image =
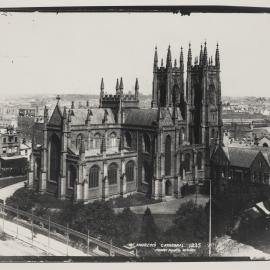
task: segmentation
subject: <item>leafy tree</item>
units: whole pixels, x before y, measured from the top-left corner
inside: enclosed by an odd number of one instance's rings
[[[139,221],[137,215],[130,210],[130,208],[125,208],[121,213],[117,215],[117,221],[118,237],[117,242],[119,245],[123,245],[129,242],[134,242],[136,239],[138,233],[139,227]]]
[[[172,242],[180,242],[178,241],[187,242],[202,242],[208,240],[208,218],[207,213],[204,208],[204,207],[200,205],[196,205],[194,201],[191,200],[181,205],[177,211],[175,215],[174,224],[165,234]]]
[[[19,189],[11,196],[6,199],[6,204],[12,207],[17,208],[17,207],[22,210],[27,211],[31,210],[34,206],[36,198],[36,194],[35,194],[34,190],[29,189],[25,188],[20,188],[22,189]]]
[[[148,206],[144,213],[142,221],[140,237],[141,242],[142,241],[148,242],[157,241],[158,239],[158,230],[157,225],[156,225],[150,209],[149,210]]]

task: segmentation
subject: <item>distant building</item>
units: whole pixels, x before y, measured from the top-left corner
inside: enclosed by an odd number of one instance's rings
[[[9,126],[5,129],[1,129],[0,132],[0,177],[12,176],[21,175],[25,175],[27,172],[27,159],[23,156],[21,156],[20,151],[20,134],[16,132],[16,131],[13,126]]]

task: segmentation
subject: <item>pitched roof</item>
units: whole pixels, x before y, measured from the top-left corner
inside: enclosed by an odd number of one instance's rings
[[[125,124],[131,125],[146,126],[153,126],[154,123],[158,121],[158,110],[156,109],[129,109],[125,111],[126,113],[125,120]]]
[[[258,155],[259,151],[260,150],[250,148],[238,147],[228,147],[228,152],[230,163],[232,166],[239,167],[249,168],[257,155]]]
[[[103,122],[105,114],[107,114],[107,118],[106,123],[112,124],[116,122],[115,121],[113,113],[111,109],[97,108],[90,108],[91,112],[92,112],[91,117],[90,123],[93,124],[103,124]],[[85,125],[85,120],[86,122],[88,111],[88,107],[87,109],[81,108],[83,109],[73,109],[73,114],[71,117],[71,125]]]

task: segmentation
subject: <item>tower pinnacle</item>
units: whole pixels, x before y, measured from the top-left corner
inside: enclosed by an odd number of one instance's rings
[[[139,87],[138,78],[136,78],[135,87],[135,97],[137,100],[139,92]]]
[[[157,46],[155,46],[154,62],[154,69],[156,69],[158,65],[158,59]]]
[[[171,53],[170,44],[168,47],[167,58],[166,63],[166,67],[172,67],[171,57]]]
[[[187,66],[190,67],[192,63],[192,58],[191,45],[189,41],[189,43],[188,58],[187,62]]]
[[[220,68],[220,64],[219,51],[219,44],[217,43],[216,51],[215,58],[215,64],[217,68]]]

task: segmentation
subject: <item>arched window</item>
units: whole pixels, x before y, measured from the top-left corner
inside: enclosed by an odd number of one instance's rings
[[[132,146],[132,138],[130,133],[128,131],[127,133],[126,131],[125,136],[126,147],[131,148]]]
[[[89,188],[94,188],[99,186],[99,167],[95,165],[91,167],[89,173]]]
[[[58,182],[59,178],[60,170],[60,153],[61,147],[59,138],[58,138],[56,134],[52,135],[50,142],[50,180],[57,182]]]
[[[94,136],[93,144],[93,148],[97,150],[100,150],[101,144],[101,135],[98,133],[97,132]]]
[[[190,158],[190,154],[188,153],[186,154],[185,155],[185,171],[188,172],[192,169],[190,168],[191,166]]]
[[[167,176],[171,175],[171,138],[169,135],[166,137],[165,144],[165,175]]]
[[[149,153],[150,153],[151,143],[149,136],[145,133],[143,137],[144,145],[144,152]]]
[[[117,184],[117,168],[118,168],[116,164],[114,163],[113,163],[109,165],[108,170],[108,179],[109,185],[116,184]]]
[[[114,132],[110,134],[109,139],[109,147],[113,148],[117,147],[117,140],[116,135]]]
[[[144,161],[142,165],[142,182],[145,184],[147,184],[151,183],[151,170],[150,166],[148,162]]]
[[[202,154],[203,153],[199,152],[197,154],[197,169],[200,170],[202,169]]]
[[[215,129],[212,129],[211,134],[211,139],[214,139],[215,137]]]
[[[183,143],[185,139],[185,129],[183,128],[180,129],[179,138],[179,144],[183,144]]]
[[[81,145],[83,139],[83,135],[82,134],[78,134],[76,138],[76,148],[79,149]]]
[[[77,176],[77,172],[75,166],[71,165],[70,164],[69,169],[68,182],[69,188],[74,188]]]
[[[268,144],[267,143],[263,143],[263,147],[268,147]]]
[[[133,161],[129,161],[126,165],[125,171],[126,177],[127,182],[130,182],[135,180],[134,177],[134,167],[135,169],[134,163]]]

